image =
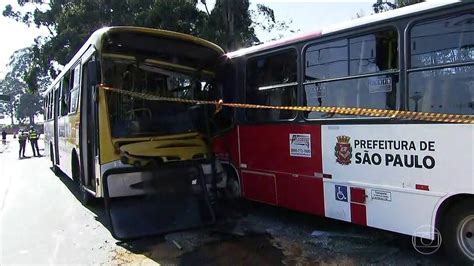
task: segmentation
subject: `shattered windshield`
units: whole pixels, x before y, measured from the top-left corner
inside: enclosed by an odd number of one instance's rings
[[[203,74],[198,77],[186,67],[155,60],[146,59],[139,62],[133,57],[113,54],[103,54],[104,85],[114,88],[153,95],[186,99],[208,99],[210,91],[214,91],[215,86],[211,73]],[[108,91],[107,96],[108,113],[112,137],[132,137],[166,135],[200,131],[197,125],[199,115],[193,105],[180,103],[160,101],[152,101]]]

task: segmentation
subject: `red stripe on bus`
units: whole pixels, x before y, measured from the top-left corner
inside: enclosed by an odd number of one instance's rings
[[[269,204],[275,205],[277,204],[275,184],[275,176],[263,173],[245,171],[241,171],[242,179],[242,188],[244,197],[248,198],[248,199]]]
[[[365,189],[361,188],[352,187],[350,188],[351,192],[351,202],[360,203],[365,205],[366,199]]]
[[[352,223],[353,223],[366,226],[367,224],[366,205],[365,207],[366,199],[365,188],[350,187],[351,209],[351,219]]]
[[[286,174],[277,174],[277,189],[278,205],[291,209],[308,213],[324,216],[324,197],[323,180],[322,178],[306,177],[300,176],[296,177]]]
[[[366,206],[361,204],[355,203],[351,203],[351,222],[357,224],[367,226],[367,221]]]
[[[242,172],[258,172],[275,176],[275,184],[267,177],[258,177],[254,175],[243,174],[243,192],[244,197],[252,200],[270,203],[296,210],[324,216],[324,205],[323,178],[314,175],[322,172],[321,131],[321,125],[274,124],[272,125],[239,125],[240,160],[246,167]],[[297,156],[290,154],[290,134],[302,134],[303,140],[309,133],[310,137],[310,157],[308,153]],[[257,189],[252,186],[257,186]]]

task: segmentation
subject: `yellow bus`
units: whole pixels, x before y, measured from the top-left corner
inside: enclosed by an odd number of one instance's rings
[[[136,95],[153,95],[186,99],[209,99],[213,94],[217,100],[221,85],[218,80],[219,64],[225,51],[218,46],[205,40],[184,34],[154,29],[122,26],[103,28],[94,33],[64,68],[45,93],[45,151],[52,163],[53,170],[60,170],[79,184],[83,204],[88,204],[94,198],[106,197],[107,199],[147,194],[146,184],[156,169],[168,169],[159,175],[174,176],[169,165],[176,165],[177,173],[190,165],[178,166],[183,162],[189,162],[193,165],[198,164],[205,181],[209,176],[222,171],[209,154],[209,144],[206,139],[204,121],[196,110],[199,106],[180,103],[148,100]],[[200,183],[190,177],[192,184]],[[132,95],[119,92],[129,91]],[[118,239],[123,237],[117,232]]]

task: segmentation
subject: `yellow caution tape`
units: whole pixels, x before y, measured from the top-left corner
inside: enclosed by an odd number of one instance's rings
[[[257,109],[287,110],[296,111],[317,112],[338,114],[347,115],[359,115],[375,117],[397,118],[398,119],[417,120],[437,122],[474,124],[474,116],[467,115],[419,112],[405,111],[378,109],[345,107],[328,107],[306,106],[275,106],[251,104],[233,103],[226,103],[221,100],[215,101],[195,100],[170,97],[166,97],[143,93],[130,91],[100,85],[100,88],[109,91],[142,99],[146,100],[174,102],[192,104],[199,104],[216,105],[216,113],[220,111],[224,106],[236,108]]]

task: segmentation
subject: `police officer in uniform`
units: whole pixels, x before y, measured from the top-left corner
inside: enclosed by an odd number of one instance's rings
[[[29,141],[30,141],[33,152],[33,154],[36,158],[37,155],[39,157],[40,155],[37,140],[38,142],[39,135],[33,126],[30,127],[29,136]]]
[[[22,129],[20,129],[18,133],[18,139],[20,148],[19,151],[19,158],[25,157],[25,151],[26,141],[28,137],[27,133]]]

